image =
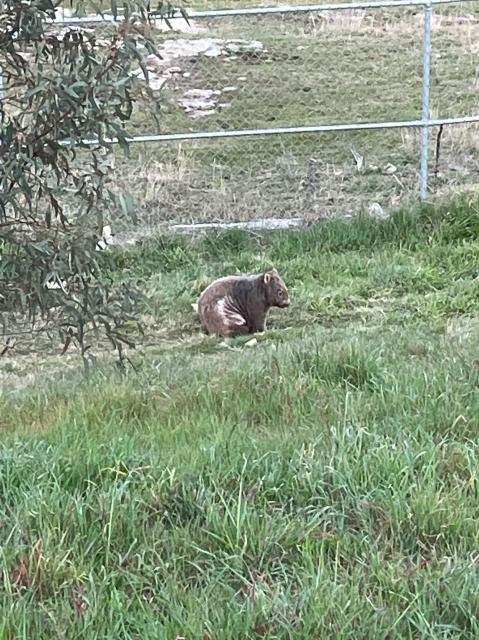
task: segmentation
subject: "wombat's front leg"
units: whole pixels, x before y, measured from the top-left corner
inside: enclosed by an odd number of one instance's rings
[[[251,328],[250,332],[253,333],[264,333],[266,330],[266,321],[265,319],[261,319],[256,322]]]

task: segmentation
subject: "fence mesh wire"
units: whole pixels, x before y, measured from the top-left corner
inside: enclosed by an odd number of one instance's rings
[[[188,26],[183,20],[173,21],[174,31],[164,28],[158,38],[162,58],[147,57],[160,133],[188,132],[421,119],[423,8],[395,9],[310,12],[194,19]],[[307,134],[136,144],[128,161],[116,149],[117,171],[113,178],[116,189],[130,191],[135,198],[142,228],[166,221],[189,222],[245,220],[260,217],[301,217],[312,219],[370,211],[379,216],[418,198],[419,130],[401,130]],[[474,1],[434,9],[431,108],[431,117],[457,116],[476,113],[479,106],[479,8]],[[446,127],[437,146],[438,129],[430,130],[430,187],[439,195],[457,187],[471,187],[477,179],[479,160],[477,153],[478,125]],[[136,135],[157,132],[153,121],[146,113],[138,110],[129,132]],[[223,1],[194,2],[192,9],[225,7]],[[254,2],[227,3],[228,7],[253,6]]]
[[[415,10],[347,11],[203,19],[193,21],[186,32],[164,32],[161,36],[162,61],[150,56],[151,85],[157,90],[161,133],[206,131],[353,122],[420,119],[421,93],[423,11]],[[119,187],[125,184],[135,192],[147,225],[166,220],[184,221],[241,220],[267,216],[314,218],[371,211],[379,215],[417,198],[418,180],[419,130],[397,130],[331,134],[307,134],[150,144],[135,148],[135,168],[124,178],[117,178]],[[435,11],[431,103],[433,117],[461,115],[477,111],[479,11],[471,2]],[[476,155],[478,126],[451,127],[442,132],[440,153],[436,167],[437,130],[431,131],[431,188],[437,193],[473,183],[479,167]],[[140,116],[134,133],[145,132],[149,127]]]

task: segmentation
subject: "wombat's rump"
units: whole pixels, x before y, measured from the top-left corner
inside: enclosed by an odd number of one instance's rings
[[[216,280],[205,289],[198,300],[198,312],[203,330],[207,333],[227,337],[250,334],[264,331],[266,316],[269,308],[274,306],[282,308],[289,306],[289,299],[287,287],[275,269],[267,272],[247,277],[241,276],[229,276]]]

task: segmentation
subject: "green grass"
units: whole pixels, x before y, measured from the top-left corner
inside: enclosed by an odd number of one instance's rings
[[[279,327],[298,327],[307,322],[333,323],[353,320],[372,321],[384,324],[400,322],[405,316],[410,320],[427,318],[440,322],[453,313],[462,313],[475,309],[477,290],[477,260],[475,235],[478,231],[478,220],[470,207],[459,204],[450,210],[444,206],[438,213],[427,207],[418,213],[399,212],[384,225],[365,217],[351,230],[351,222],[337,221],[313,226],[307,231],[295,233],[276,233],[265,236],[252,235],[237,230],[214,233],[202,241],[172,236],[162,236],[159,240],[145,241],[137,250],[120,254],[116,264],[117,269],[122,269],[128,278],[132,272],[148,279],[147,288],[151,295],[148,311],[158,322],[164,335],[171,338],[179,337],[196,326],[191,313],[191,303],[210,280],[226,272],[255,272],[275,266],[285,277],[296,301],[293,310],[273,313]]]
[[[229,232],[196,240],[162,237],[107,259],[116,279],[140,278],[151,298],[145,311],[152,316],[150,346],[131,356],[138,369],[120,377],[106,367],[85,381],[75,373],[39,374],[33,387],[18,392],[5,381],[0,399],[0,533],[0,639],[5,640],[184,638],[223,640],[253,638],[477,638],[478,531],[479,323],[478,279],[479,217],[477,202],[458,201],[447,207],[400,213],[389,221],[333,222],[302,231],[258,236]],[[204,282],[223,273],[252,270],[275,264],[291,288],[292,309],[271,314],[270,328],[253,347],[201,336],[190,306]]]

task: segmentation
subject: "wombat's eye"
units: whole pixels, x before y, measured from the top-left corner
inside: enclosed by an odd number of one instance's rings
[[[278,290],[278,296],[281,297],[283,296],[283,292],[282,290]]]

